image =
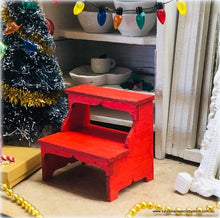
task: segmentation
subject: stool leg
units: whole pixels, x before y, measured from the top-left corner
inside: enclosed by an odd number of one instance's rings
[[[143,169],[145,173],[146,177],[145,178],[147,182],[148,182],[154,179],[154,168],[153,164],[154,166],[153,158],[149,158],[148,157],[147,162],[145,165],[144,169]]]
[[[107,197],[107,201],[111,201],[110,202],[118,198],[118,194],[120,190],[119,191],[116,185],[116,179],[118,179],[112,176],[107,176],[106,179],[106,185]]]
[[[47,154],[49,153],[45,154],[44,154],[42,158],[42,174],[43,180],[50,180],[53,175],[54,171],[65,166],[69,163],[69,159],[67,158],[65,158],[51,154]]]
[[[145,177],[146,181],[148,182],[154,179],[154,175],[153,170],[152,170],[148,172],[147,177]]]

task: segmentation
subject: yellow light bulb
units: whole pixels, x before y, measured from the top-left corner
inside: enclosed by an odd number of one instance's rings
[[[178,10],[181,15],[185,15],[187,11],[186,3],[182,0],[178,0],[180,1],[177,1],[176,5]]]
[[[73,11],[74,15],[76,15],[80,14],[83,10],[85,6],[85,3],[82,1],[77,1],[74,7]]]

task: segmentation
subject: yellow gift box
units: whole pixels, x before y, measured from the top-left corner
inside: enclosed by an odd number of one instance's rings
[[[16,161],[9,164],[1,164],[1,183],[5,183],[10,187],[16,186],[15,185],[30,175],[41,167],[41,150],[38,148],[27,147],[13,146],[3,146],[2,150],[2,154],[4,155],[11,156],[16,158]]]

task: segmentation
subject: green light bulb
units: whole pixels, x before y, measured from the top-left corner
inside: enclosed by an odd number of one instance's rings
[[[142,29],[145,23],[145,13],[143,12],[139,13],[141,14],[137,14],[136,19],[137,24],[140,29]]]
[[[2,59],[6,51],[7,46],[1,41],[0,42],[0,49],[1,47],[0,51],[1,51],[0,55],[0,59]]]
[[[28,0],[23,0],[22,2],[22,6],[24,9],[35,10],[38,8],[37,4],[35,2]]]

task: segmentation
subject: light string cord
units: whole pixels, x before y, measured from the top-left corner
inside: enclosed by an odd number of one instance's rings
[[[42,38],[41,34],[39,33],[34,33],[26,32],[26,30],[21,25],[17,32],[19,36],[29,40],[33,42],[34,42],[34,44],[38,45],[40,51],[47,54],[47,55],[51,55],[54,53],[55,49],[55,45],[54,43],[50,44]],[[15,18],[10,15],[10,12],[6,3],[5,2],[2,6],[1,10],[1,14],[2,22],[6,24],[13,22]],[[38,13],[38,11],[37,11],[34,13]],[[30,15],[33,16],[33,15],[34,14]]]
[[[144,12],[149,13],[155,13],[157,9],[157,4],[159,3],[156,3],[156,5],[148,8],[142,8]],[[130,14],[134,13],[135,12],[136,14],[136,10],[123,10],[123,13]],[[99,5],[98,5],[95,3],[89,2],[85,2],[87,3],[98,9],[99,9]],[[105,7],[105,10],[109,11],[114,13],[115,11],[116,13],[117,9],[113,9],[108,7]],[[168,1],[160,4],[165,5],[175,0],[170,0]]]

